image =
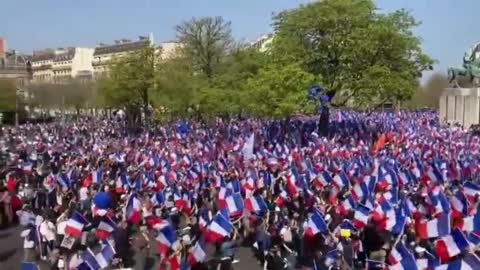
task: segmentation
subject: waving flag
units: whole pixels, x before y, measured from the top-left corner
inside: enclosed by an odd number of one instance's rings
[[[243,213],[244,203],[240,193],[235,193],[226,198],[226,206],[229,212],[229,215],[232,217],[238,216],[242,214]]]
[[[319,190],[329,185],[333,180],[333,179],[327,171],[322,171],[313,179],[315,187]]]
[[[328,230],[328,226],[320,213],[317,209],[315,209],[309,218],[306,230],[306,234],[312,236],[313,236],[319,233],[327,232]]]
[[[82,231],[85,225],[89,223],[85,218],[85,217],[78,212],[74,212],[71,218],[67,221],[65,229],[65,233],[73,237],[79,238],[82,234]]]
[[[416,259],[416,263],[419,270],[424,270],[435,269],[440,266],[440,260],[436,256],[425,250],[424,252],[424,256],[425,257]]]
[[[267,214],[268,210],[267,206],[263,198],[259,195],[255,195],[255,196],[249,198],[245,200],[245,208],[251,213],[255,213],[261,215]]]
[[[141,203],[136,194],[131,194],[129,198],[128,199],[127,204],[125,210],[125,214],[127,221],[128,221],[134,224],[139,225],[141,220]]]
[[[353,186],[352,195],[355,200],[358,201],[369,196],[369,190],[368,186],[365,182],[361,181],[363,182],[357,183]]]
[[[113,247],[107,242],[106,243],[106,244],[102,249],[95,257],[96,260],[100,268],[105,268],[109,266],[113,260],[114,257],[116,253]]]
[[[461,221],[458,223],[456,227],[461,230],[467,232],[471,232],[480,233],[480,213],[478,213],[473,216],[468,216],[458,220]]]
[[[177,236],[175,231],[172,226],[168,225],[170,226],[166,226],[160,230],[156,238],[158,242],[157,249],[159,253],[165,256],[170,248],[175,246],[176,244],[177,246]]]
[[[342,170],[340,173],[336,174],[333,178],[333,185],[334,185],[341,190],[342,189],[345,187],[349,187],[349,181],[347,176]]]
[[[363,205],[357,205],[357,207],[355,208],[353,224],[354,224],[356,228],[361,228],[365,227],[368,223],[369,220],[370,210],[369,208]]]
[[[151,198],[150,200],[152,204],[154,207],[157,206],[164,205],[165,203],[165,197],[163,193],[164,192],[156,192]]]
[[[193,266],[197,264],[197,263],[201,263],[204,262],[207,256],[207,255],[204,243],[200,240],[196,242],[196,244],[191,248],[190,249],[188,259],[187,259],[190,266]]]
[[[388,269],[403,270],[413,270],[418,269],[416,263],[415,259],[413,255],[403,244],[404,243],[399,242],[392,250],[389,257],[389,261],[392,266]]]
[[[460,230],[456,229],[452,231],[452,233],[442,238],[436,242],[436,250],[440,260],[444,263],[448,261],[452,258],[458,255],[464,251],[469,248],[469,243],[464,234]]]
[[[471,182],[465,182],[463,186],[463,191],[464,193],[470,201],[474,201],[475,197],[475,196],[480,195],[480,187],[477,185]]]
[[[394,211],[393,210],[392,215],[386,216],[386,218],[380,223],[380,227],[388,231],[392,232],[393,235],[401,235],[403,234],[407,219],[407,217],[400,212],[402,211]]]
[[[473,270],[480,269],[480,260],[475,254],[471,253],[470,253],[461,258],[460,258],[456,260],[445,265],[442,265],[434,269],[443,270]]]
[[[416,226],[417,235],[422,239],[442,237],[449,234],[451,229],[450,226],[450,214],[443,214],[437,218],[431,220],[427,222],[421,223]]]
[[[458,191],[455,195],[451,197],[450,201],[453,212],[453,214],[452,212],[453,217],[459,217],[467,216],[468,214],[469,203],[466,197],[462,192]]]
[[[354,209],[356,206],[355,200],[351,197],[353,196],[348,196],[346,199],[341,202],[338,209],[340,214],[344,216],[347,216],[350,210]]]
[[[208,239],[210,239],[217,242],[221,241],[225,238],[224,237],[228,236],[233,232],[234,228],[230,221],[223,216],[222,214],[218,213],[212,220],[208,227]]]
[[[103,220],[101,220],[97,228],[96,232],[96,236],[101,240],[106,240],[117,227],[117,225],[108,217],[104,217]]]
[[[82,267],[80,264],[79,269],[86,269],[97,270],[102,268],[99,264],[94,254],[90,249],[91,248],[87,248],[82,255],[83,263],[81,263],[86,265],[86,268],[80,268]]]

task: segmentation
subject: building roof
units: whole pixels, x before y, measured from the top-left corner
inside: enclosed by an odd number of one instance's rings
[[[54,61],[61,61],[70,60],[74,58],[75,54],[75,48],[68,48],[66,52],[65,53],[57,54],[54,59]]]
[[[94,52],[94,56],[105,54],[124,52],[130,51],[137,50],[149,45],[151,40],[145,39],[141,40],[131,42],[127,42],[118,44],[96,47]]]
[[[53,60],[55,57],[55,53],[52,51],[34,51],[33,58],[32,56],[32,61],[36,61]]]

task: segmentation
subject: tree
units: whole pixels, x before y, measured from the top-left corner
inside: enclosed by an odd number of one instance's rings
[[[318,77],[302,69],[298,64],[293,63],[289,65],[279,65],[271,64],[260,70],[258,75],[248,80],[246,88],[251,89],[247,93],[249,111],[259,116],[269,116],[277,118],[288,117],[294,113],[314,109],[306,104],[306,90],[313,84],[318,81]]]
[[[177,39],[182,46],[181,51],[190,59],[195,70],[201,73],[209,79],[213,77],[219,64],[231,47],[233,43],[233,39],[231,33],[231,23],[226,21],[221,17],[206,17],[198,19],[193,18],[189,21],[184,22],[177,26],[175,29],[177,33]]]
[[[350,102],[357,103],[364,103],[364,97],[381,102],[387,99],[402,100],[409,99],[418,85],[418,78],[423,70],[430,68],[433,61],[421,51],[420,39],[413,34],[412,29],[419,24],[406,10],[401,10],[388,14],[379,14],[373,0],[324,0],[280,13],[274,19],[274,24],[276,36],[272,43],[271,56],[279,63],[298,63],[302,69],[315,75],[320,75],[330,97],[334,98],[334,105],[344,105]]]
[[[415,93],[412,98],[406,105],[407,107],[416,108],[422,108],[426,107],[431,108],[439,108],[439,102],[440,98],[443,93],[444,89],[449,86],[449,82],[447,77],[444,74],[434,73],[423,86],[418,88],[418,89]]]
[[[121,108],[126,108],[127,118],[132,128],[141,118],[141,112],[142,110],[147,118],[148,112],[148,108],[150,104],[150,93],[155,90],[155,67],[158,63],[159,55],[152,46],[148,46],[138,51],[132,52],[127,55],[114,60],[109,67],[108,75],[99,80],[98,89],[106,106]]]
[[[250,79],[256,76],[265,63],[265,55],[253,49],[239,47],[224,57],[219,65],[217,73],[213,78],[210,83],[199,92],[197,96],[197,102],[202,113],[207,116],[218,115],[229,115],[240,114],[247,111],[247,105],[253,101],[248,98],[249,90],[246,86],[246,82]]]
[[[16,89],[17,91],[15,80],[11,79],[0,79],[0,112],[11,112],[16,111],[16,106],[17,98]]]
[[[196,104],[195,102],[198,91],[202,88],[205,83],[201,76],[194,76],[192,68],[189,64],[187,59],[181,55],[180,56],[168,59],[162,62],[157,66],[155,83],[156,81],[156,90],[152,95],[152,101],[156,107],[162,109],[164,116],[167,111],[169,116],[178,116],[185,117],[190,109],[194,108]]]

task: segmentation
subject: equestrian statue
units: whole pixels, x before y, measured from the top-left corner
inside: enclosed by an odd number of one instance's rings
[[[480,76],[480,42],[475,44],[472,48],[465,52],[463,59],[463,68],[458,68],[452,67],[448,69],[448,75],[451,86],[456,88],[460,87],[457,80],[458,77],[467,77],[474,86],[479,86]]]

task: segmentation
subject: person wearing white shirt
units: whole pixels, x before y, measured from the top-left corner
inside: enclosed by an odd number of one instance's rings
[[[82,210],[84,210],[88,209],[89,205],[88,206],[90,196],[89,195],[89,191],[87,187],[82,186],[79,191],[79,196],[80,204],[82,208]]]
[[[42,237],[42,244],[44,253],[43,251],[42,253],[44,258],[42,259],[45,259],[47,252],[51,252],[54,248],[54,245],[56,237],[56,227],[52,222],[47,219],[46,219],[41,223],[40,228],[40,233]]]

